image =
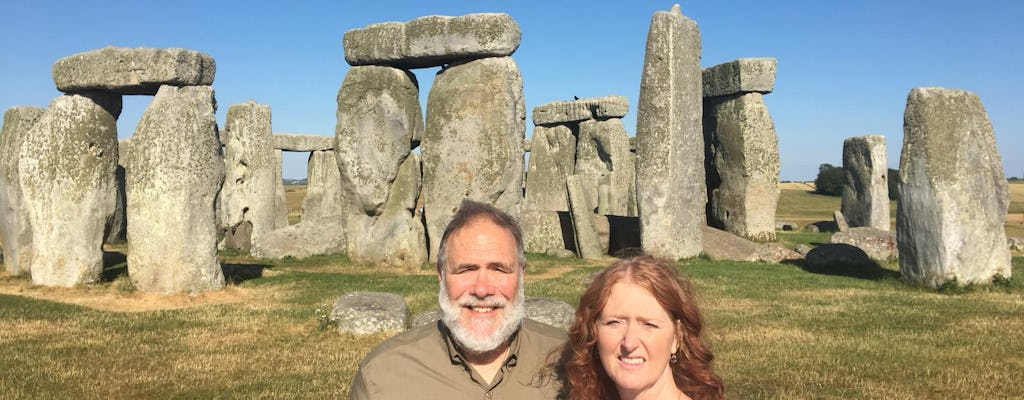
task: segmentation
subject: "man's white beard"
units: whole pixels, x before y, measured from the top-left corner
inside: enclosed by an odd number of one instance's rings
[[[448,294],[447,286],[443,277],[440,282],[439,303],[442,314],[442,320],[449,329],[462,350],[475,354],[485,353],[496,349],[502,344],[506,342],[519,327],[524,317],[524,306],[525,296],[522,272],[518,278],[518,287],[514,302],[509,305],[507,299],[500,295],[491,295],[484,299],[479,299],[468,293],[461,296],[454,304]],[[459,319],[461,312],[467,306],[489,306],[503,307],[503,317],[498,328],[492,334],[484,336],[474,333],[460,324]]]

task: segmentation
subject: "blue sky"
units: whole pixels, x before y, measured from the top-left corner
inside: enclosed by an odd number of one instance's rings
[[[57,95],[50,73],[52,65],[60,57],[109,45],[128,47],[182,47],[206,52],[217,60],[215,89],[219,107],[217,120],[222,126],[228,106],[252,99],[271,106],[274,132],[333,135],[336,121],[336,94],[348,68],[340,41],[345,31],[384,21],[405,21],[427,15],[461,15],[477,12],[508,12],[523,29],[522,44],[513,56],[523,75],[528,122],[526,136],[530,136],[529,112],[535,107],[556,100],[621,94],[630,100],[630,114],[624,122],[631,136],[635,133],[635,113],[646,38],[652,12],[670,9],[672,2],[552,1],[306,1],[284,2],[230,1],[42,1],[4,1],[0,8],[0,110],[19,105],[45,106]],[[776,57],[779,63],[775,91],[764,97],[778,133],[782,180],[812,180],[820,163],[841,164],[842,141],[847,137],[875,133],[887,137],[889,166],[898,167],[906,95],[912,87],[937,86],[969,90],[980,96],[992,122],[1007,176],[1024,176],[1024,78],[1024,2],[1010,1],[719,1],[707,0],[681,3],[683,13],[698,22],[702,33],[702,66],[710,66],[741,57]],[[149,100],[147,96],[127,96],[119,125],[119,137],[129,137]],[[284,177],[305,177],[305,154],[292,154],[285,157]],[[435,69],[416,70],[424,104]]]

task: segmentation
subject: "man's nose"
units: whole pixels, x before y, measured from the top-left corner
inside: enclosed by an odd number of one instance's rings
[[[494,294],[494,286],[491,280],[491,274],[486,269],[482,269],[476,272],[472,288],[472,294],[480,299]]]

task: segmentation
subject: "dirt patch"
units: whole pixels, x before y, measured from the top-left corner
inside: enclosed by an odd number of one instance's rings
[[[77,305],[103,311],[126,312],[139,312],[176,309],[220,304],[255,303],[262,304],[275,297],[265,289],[245,288],[229,285],[222,290],[205,292],[194,295],[184,294],[159,294],[136,292],[122,292],[115,289],[110,285],[98,285],[93,287],[71,288],[48,287],[33,285],[28,280],[12,278],[3,273],[0,277],[0,294],[12,295]]]

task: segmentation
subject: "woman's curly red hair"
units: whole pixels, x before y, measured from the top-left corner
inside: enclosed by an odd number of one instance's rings
[[[712,366],[713,354],[701,339],[703,320],[695,301],[690,282],[677,274],[669,261],[645,255],[618,261],[599,273],[581,297],[574,321],[569,333],[569,339],[562,355],[570,399],[577,400],[604,399],[619,399],[615,384],[604,371],[597,354],[597,320],[609,297],[613,285],[619,281],[626,280],[648,290],[675,321],[681,346],[676,354],[678,361],[670,364],[676,387],[693,399],[724,399],[724,386],[721,380],[715,373]]]

